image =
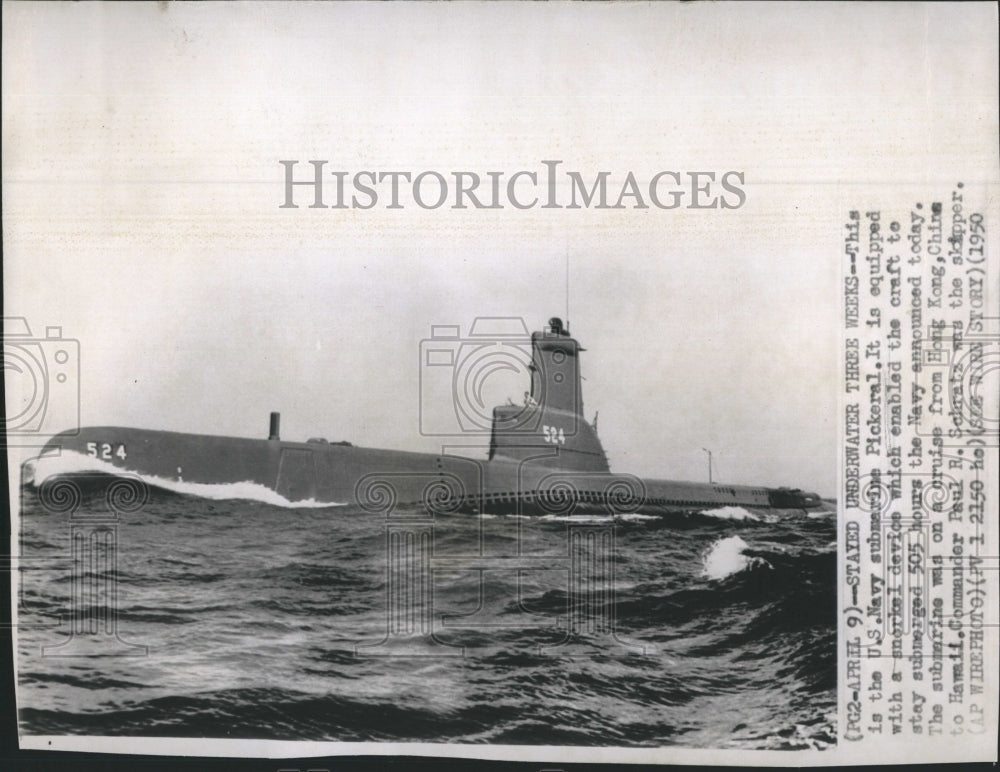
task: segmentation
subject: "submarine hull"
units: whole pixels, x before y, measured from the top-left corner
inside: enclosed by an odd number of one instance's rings
[[[384,450],[316,440],[293,442],[280,440],[280,415],[272,413],[268,439],[250,439],[98,425],[54,436],[42,454],[79,453],[104,471],[136,473],[167,486],[180,483],[223,485],[247,483],[269,489],[291,502],[355,505],[369,511],[389,513],[397,506],[420,504],[434,512],[516,512],[524,514],[567,514],[640,512],[647,509],[737,506],[792,509],[820,506],[819,496],[796,489],[759,487],[644,479],[612,472],[594,424],[584,418],[579,354],[584,350],[557,318],[550,319],[547,329],[530,334],[531,384],[523,405],[510,404],[494,407],[488,458],[480,460],[452,455]]]
[[[559,453],[539,448],[521,458],[475,459],[445,454],[431,454],[357,447],[348,444],[252,439],[108,426],[83,428],[77,433],[55,436],[41,456],[75,453],[95,462],[96,469],[141,475],[152,484],[190,483],[212,485],[248,483],[272,490],[291,503],[304,502],[352,506],[383,512],[398,506],[422,505],[432,511],[474,513],[575,514],[639,512],[667,508],[695,508],[731,506],[792,509],[818,507],[821,502],[816,494],[789,489],[644,479],[629,474],[565,468]]]

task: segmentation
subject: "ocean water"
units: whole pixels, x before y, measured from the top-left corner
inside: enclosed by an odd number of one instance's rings
[[[836,742],[835,515],[831,512],[722,509],[592,516],[444,515],[409,509],[385,516],[337,505],[292,506],[272,494],[238,486],[164,488],[102,474],[81,474],[22,485],[17,655],[21,733],[467,743],[792,749],[825,748]]]

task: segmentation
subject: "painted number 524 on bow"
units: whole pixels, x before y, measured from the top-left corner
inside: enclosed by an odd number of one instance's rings
[[[113,455],[123,460],[127,458],[125,444],[118,444],[116,449],[111,443],[105,443],[87,442],[87,449],[88,456],[107,460],[111,460]]]

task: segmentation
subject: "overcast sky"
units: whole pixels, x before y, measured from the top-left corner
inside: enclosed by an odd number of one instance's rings
[[[599,430],[614,469],[663,478],[706,479],[705,447],[715,452],[716,480],[800,486],[833,496],[837,481],[838,330],[843,220],[848,209],[904,200],[996,167],[994,104],[981,94],[996,93],[995,44],[973,46],[991,12],[984,6],[619,4],[600,5],[90,4],[15,4],[3,4],[3,171],[5,315],[26,316],[36,334],[53,324],[80,341],[82,422],[266,438],[268,411],[281,410],[285,440],[321,436],[377,447],[434,451],[441,441],[420,434],[420,343],[438,323],[468,326],[477,315],[522,317],[532,330],[565,311],[565,264],[569,256],[571,329],[582,345],[586,413],[600,412]],[[747,203],[736,210],[435,210],[283,209],[283,160],[327,159],[329,171],[543,171],[542,159],[556,159],[590,179],[600,170],[647,179],[659,171],[742,171]],[[518,401],[526,383],[501,388]]]

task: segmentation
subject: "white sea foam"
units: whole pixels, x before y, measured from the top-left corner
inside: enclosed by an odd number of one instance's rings
[[[29,462],[31,466],[30,482],[37,487],[50,477],[77,473],[96,472],[112,475],[135,475],[148,485],[177,493],[213,500],[252,500],[283,508],[321,508],[346,505],[338,502],[321,502],[314,499],[292,502],[266,486],[250,481],[217,484],[197,483],[180,480],[175,480],[124,470],[106,461],[70,451],[63,451],[60,455],[43,456]]]
[[[821,518],[835,516],[837,511],[821,510],[814,510],[807,513],[807,517],[812,518]]]
[[[720,519],[743,521],[743,520],[760,521],[761,517],[739,506],[727,506],[729,505],[714,509],[704,510],[700,514]]]
[[[761,565],[773,568],[767,561],[761,558],[751,557],[744,554],[749,545],[739,536],[734,535],[715,541],[703,559],[704,576],[713,580],[720,580],[754,566]]]
[[[575,523],[609,523],[614,522],[614,515],[562,515],[548,514],[540,517],[541,520],[548,521]]]
[[[610,523],[618,521],[634,521],[655,520],[659,519],[660,515],[649,515],[638,513],[623,513],[614,515],[610,514],[604,515],[599,514],[579,515],[562,515],[550,514],[541,516],[540,520],[577,523]]]

